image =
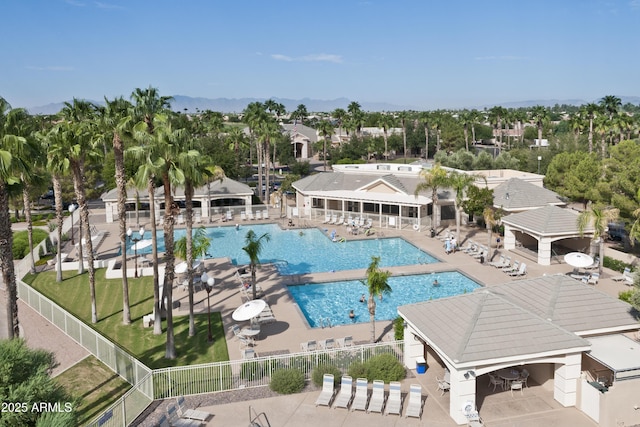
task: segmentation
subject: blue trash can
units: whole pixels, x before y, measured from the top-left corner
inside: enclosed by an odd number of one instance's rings
[[[424,358],[425,357],[419,357],[417,358],[416,359],[416,370],[417,374],[425,374],[426,372],[426,362]]]

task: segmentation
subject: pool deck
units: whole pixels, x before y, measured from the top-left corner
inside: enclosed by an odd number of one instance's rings
[[[442,376],[441,367],[430,367],[423,376],[409,370],[409,378],[403,381],[403,394],[408,391],[408,384],[420,382],[427,397],[422,421],[392,416],[383,416],[318,407],[314,405],[317,392],[206,407],[214,416],[206,425],[247,425],[249,405],[259,412],[265,411],[272,425],[289,426],[390,426],[436,425],[451,426],[456,424],[448,417],[449,397],[437,392],[435,376]],[[263,326],[254,348],[258,355],[282,354],[299,352],[301,342],[351,336],[356,343],[370,341],[370,323],[320,328],[310,328],[288,291],[286,285],[299,283],[359,279],[364,278],[365,270],[359,270],[286,276],[280,276],[273,265],[267,264],[259,266],[257,278],[277,321]],[[492,426],[531,426],[545,424],[549,426],[590,426],[597,425],[575,408],[563,408],[553,398],[553,391],[534,385],[525,391],[524,396],[513,396],[508,392],[487,393],[479,381],[479,410],[486,424]],[[440,240],[412,230],[385,229],[372,236],[349,236],[347,240],[361,238],[401,237],[441,260],[440,263],[384,268],[396,275],[421,274],[442,271],[457,270],[487,287],[516,279],[461,252],[446,255]],[[230,315],[243,301],[235,273],[236,267],[227,259],[218,258],[205,261],[205,268],[217,281],[211,294],[212,310],[221,312],[227,336],[230,359],[241,359],[240,345],[227,328],[235,323]],[[99,230],[107,231],[106,236],[97,249],[98,258],[113,258],[118,252],[118,223],[104,223],[104,213],[96,209],[90,217]],[[527,278],[553,274],[566,274],[572,267],[560,263],[540,267],[536,262],[502,249],[497,253],[506,253],[514,259],[527,262]],[[628,287],[610,279],[620,273],[605,269],[596,288],[614,297]],[[30,319],[22,323],[28,340],[47,322],[31,310],[21,308],[20,316],[28,315]],[[473,227],[462,227],[460,245],[470,238],[482,243],[488,240],[486,230]],[[376,340],[393,340],[392,321],[376,321]],[[173,294],[180,306],[174,310],[174,315],[186,315],[188,311],[188,293],[176,288]],[[195,312],[206,313],[206,292],[200,291],[195,294]],[[55,342],[37,341],[37,346],[60,352],[62,339],[56,337]],[[287,229],[286,219],[276,220],[240,222],[240,226],[264,222],[276,222]],[[306,225],[324,228],[323,223],[306,220]],[[78,350],[77,361],[87,354]],[[75,250],[69,247],[71,259],[75,256]],[[210,226],[219,226],[228,224],[215,223]],[[153,425],[144,421],[139,425]],[[277,216],[278,212],[274,210],[270,213]],[[342,227],[334,227],[344,232]]]

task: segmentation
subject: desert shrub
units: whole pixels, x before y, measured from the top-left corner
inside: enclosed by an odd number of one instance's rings
[[[323,378],[324,374],[334,374],[334,383],[337,384],[341,381],[342,372],[335,366],[330,364],[320,364],[313,370],[312,375],[312,381],[316,386],[320,387],[322,386]]]
[[[404,366],[398,361],[396,357],[390,354],[382,354],[373,357],[366,362],[366,366],[367,378],[371,380],[375,379],[382,380],[385,382],[395,381],[399,381],[405,378],[406,374]]]
[[[368,373],[367,365],[359,361],[355,361],[349,366],[348,373],[352,378],[369,378]],[[379,378],[374,378],[377,379]]]
[[[303,372],[297,369],[282,369],[275,371],[272,375],[270,385],[270,389],[280,394],[291,394],[300,392],[304,388],[305,380]]]

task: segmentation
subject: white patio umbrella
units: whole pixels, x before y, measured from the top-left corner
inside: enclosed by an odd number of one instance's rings
[[[260,299],[256,299],[243,304],[235,310],[232,314],[232,318],[237,321],[244,321],[249,320],[259,315],[263,311],[266,306],[266,302]]]
[[[567,264],[575,268],[584,268],[590,266],[594,263],[594,259],[589,255],[578,252],[572,252],[565,255],[564,259]]]
[[[183,261],[175,266],[174,271],[175,273],[179,274],[183,274],[187,272],[187,263]],[[197,269],[200,265],[201,261],[197,260],[193,262],[193,269]]]
[[[152,240],[148,239],[144,239],[137,242],[133,245],[130,248],[130,250],[138,251],[142,249],[146,248],[152,245]]]

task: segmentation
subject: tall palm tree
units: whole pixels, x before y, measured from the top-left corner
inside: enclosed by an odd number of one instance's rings
[[[427,190],[431,192],[432,205],[431,222],[431,228],[433,231],[437,227],[436,214],[438,203],[438,189],[448,185],[448,178],[447,171],[440,166],[440,164],[435,164],[432,168],[421,170],[419,176],[422,181],[418,183],[414,192],[416,196],[421,192]]]
[[[588,145],[589,153],[593,153],[593,139],[594,121],[596,117],[598,117],[601,112],[601,109],[599,105],[593,103],[589,103],[581,108],[582,115],[587,118],[589,122]]]
[[[469,127],[471,123],[472,118],[471,113],[467,110],[463,110],[458,116],[458,120],[463,126],[463,130],[465,142],[465,150],[469,152]]]
[[[269,116],[263,116],[263,120],[258,123],[257,131],[258,135],[258,140],[262,142],[261,150],[266,168],[265,175],[265,191],[263,196],[260,186],[260,193],[262,200],[268,203],[270,196],[270,174],[271,166],[270,149],[272,142],[276,140],[281,134],[279,125],[273,117]],[[273,166],[275,169],[275,164]]]
[[[327,120],[321,120],[317,125],[317,129],[323,136],[323,168],[325,172],[327,169],[327,141],[333,133],[333,125]]]
[[[303,104],[299,104],[296,108],[291,114],[291,119],[293,119],[302,123],[307,119],[309,115],[306,106]]]
[[[263,173],[264,175],[263,166],[263,147],[258,137],[258,130],[263,121],[267,120],[268,116],[264,104],[257,102],[252,102],[244,110],[244,120],[249,127],[249,129],[252,140],[256,147],[256,151],[258,174],[258,188],[261,195],[261,190],[263,186]]]
[[[407,145],[406,128],[407,122],[409,119],[409,113],[406,111],[402,111],[398,113],[398,118],[400,122],[402,128],[403,136],[403,142],[404,162],[406,165],[407,161]]]
[[[460,226],[462,209],[462,204],[468,188],[473,185],[477,177],[473,175],[456,172],[449,173],[448,180],[449,185],[454,189],[455,193],[456,228],[456,240],[460,243]]]
[[[383,294],[389,294],[392,290],[388,283],[388,280],[392,273],[388,271],[384,271],[379,268],[380,261],[380,257],[376,256],[372,256],[372,260],[366,272],[367,276],[366,281],[361,281],[361,283],[367,287],[369,295],[368,302],[368,308],[370,319],[371,343],[376,342],[375,326],[376,298],[377,297],[381,299]]]
[[[538,135],[538,140],[540,141],[542,140],[543,130],[544,125],[549,119],[549,114],[548,109],[542,106],[538,105],[532,108],[531,113],[531,119],[537,127]]]
[[[432,128],[436,131],[436,144],[435,153],[439,153],[441,146],[441,134],[442,126],[444,122],[444,115],[442,111],[435,111],[431,116],[431,124]]]
[[[268,233],[264,233],[259,238],[253,230],[249,230],[245,237],[245,246],[242,248],[248,256],[250,260],[250,266],[252,286],[252,293],[253,299],[257,299],[256,284],[256,267],[260,262],[259,257],[264,247],[264,243],[269,242],[271,237]]]
[[[340,143],[342,143],[342,127],[347,116],[347,112],[344,109],[340,108],[336,108],[331,114],[332,117],[337,121],[338,129],[340,137]]]
[[[599,242],[599,273],[602,274],[603,270],[603,265],[605,253],[605,240],[609,223],[616,220],[619,215],[619,210],[616,208],[609,208],[594,204],[589,202],[587,209],[579,214],[577,220],[577,225],[579,233],[582,236],[584,232],[588,228],[593,228],[593,239]]]
[[[621,106],[622,106],[621,99],[615,96],[611,95],[607,95],[602,98],[599,103],[604,112],[609,116],[609,120],[613,120],[613,116],[617,114]]]
[[[492,206],[486,206],[483,211],[483,217],[486,225],[488,237],[487,254],[487,260],[491,259],[492,255],[492,248],[491,244],[492,240],[493,226],[497,225],[502,216],[502,210],[496,208]]]
[[[26,158],[22,157],[24,147],[26,143],[26,139],[8,132],[11,126],[7,126],[7,119],[10,114],[11,107],[5,99],[0,97],[0,222],[0,267],[3,281],[8,291],[7,306],[6,310],[8,318],[7,326],[8,338],[19,338],[19,321],[17,299],[17,289],[12,252],[13,241],[9,211],[9,193],[12,187],[19,185],[20,177],[20,172],[27,167]]]
[[[493,106],[489,111],[489,121],[493,126],[494,130],[494,134],[497,138],[498,142],[498,147],[501,148],[502,146],[502,138],[503,134],[502,127],[502,121],[506,113],[506,108],[499,106]]]
[[[383,129],[384,149],[384,157],[385,161],[388,160],[388,131],[393,127],[395,123],[395,118],[390,114],[384,113],[379,116],[378,125]]]
[[[429,133],[432,114],[429,112],[422,112],[420,115],[420,122],[422,122],[424,128],[425,136],[425,160],[428,159],[429,141]]]
[[[150,221],[152,244],[152,259],[154,298],[154,335],[162,334],[161,303],[159,289],[159,280],[156,213],[155,206],[155,194],[156,166],[151,160],[153,141],[149,136],[154,134],[154,125],[153,120],[156,115],[168,111],[172,97],[160,96],[157,89],[150,86],[146,89],[136,88],[129,97],[134,103],[133,115],[134,121],[144,123],[144,126],[136,124],[133,132],[134,138],[139,145],[138,147],[132,147],[128,150],[142,162],[135,176],[135,181],[138,188],[146,188],[148,193],[150,212]]]
[[[127,194],[127,179],[125,175],[124,154],[124,140],[130,133],[131,121],[132,123],[131,113],[132,105],[121,97],[110,101],[105,98],[105,107],[100,109],[102,125],[106,132],[106,137],[111,139],[114,153],[115,173],[115,177],[117,192],[117,205],[119,224],[119,234],[121,258],[121,264],[123,296],[123,324],[130,325],[131,323],[127,269],[127,250],[126,246],[127,238],[126,204]]]

